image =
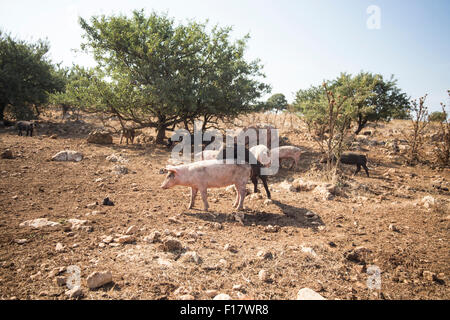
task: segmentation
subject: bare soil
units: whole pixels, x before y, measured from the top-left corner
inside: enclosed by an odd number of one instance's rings
[[[80,123],[47,118],[34,137],[19,137],[15,130],[0,128],[0,152],[10,148],[15,159],[0,159],[0,299],[69,299],[65,294],[67,287],[56,285],[54,269],[74,265],[81,269],[81,284],[85,299],[178,299],[186,293],[197,299],[211,299],[206,290],[216,290],[237,299],[295,299],[300,288],[309,287],[329,299],[449,299],[449,213],[449,192],[435,187],[436,180],[448,185],[449,170],[418,166],[404,166],[397,156],[390,155],[386,147],[363,145],[369,160],[370,179],[362,172],[353,177],[354,167],[341,165],[343,178],[339,185],[339,193],[331,200],[324,200],[312,191],[290,192],[278,187],[281,182],[298,178],[320,180],[319,152],[302,127],[287,126],[281,133],[294,145],[304,148],[304,156],[296,170],[281,169],[277,175],[269,178],[273,202],[265,204],[265,193],[261,184],[262,199],[246,199],[243,223],[236,219],[232,205],[235,195],[223,189],[209,189],[210,212],[203,211],[201,201],[197,201],[195,209],[188,210],[189,188],[182,187],[162,191],[160,186],[165,176],[159,171],[166,166],[170,153],[166,148],[149,144],[119,145],[119,136],[115,135],[113,145],[96,145],[86,143],[87,132],[97,126],[95,118],[86,118]],[[162,240],[172,237],[180,241],[184,247],[181,252],[164,252],[160,243],[150,243],[143,239],[154,231],[160,231]],[[93,290],[87,288],[86,279],[93,271],[111,270],[114,282]],[[99,245],[106,236],[119,237],[131,226],[136,226],[135,242],[115,245]],[[407,124],[394,122],[375,129],[369,140],[386,141],[395,136],[395,127]],[[56,162],[48,160],[64,148],[84,153],[84,159],[79,162]],[[370,275],[365,271],[372,264],[381,270],[381,290],[371,289],[366,285]],[[36,229],[18,226],[23,221],[44,217],[61,225]],[[127,159],[128,174],[116,174],[112,169],[116,165],[105,158],[113,153]],[[92,230],[71,230],[68,219],[85,219]],[[199,264],[183,259],[183,252],[194,251],[203,259]],[[428,209],[420,203],[425,196],[432,196],[438,203]],[[358,261],[350,259],[348,255],[361,246],[366,249]],[[260,250],[270,251],[273,259],[264,259],[258,256]],[[264,268],[270,278],[263,282],[257,275]],[[102,206],[105,196],[113,201],[115,206]],[[61,252],[55,249],[57,242],[65,246]],[[315,253],[305,252],[304,248],[311,248]],[[49,137],[54,133],[58,134],[56,140]],[[308,212],[316,213],[315,217],[308,216]]]

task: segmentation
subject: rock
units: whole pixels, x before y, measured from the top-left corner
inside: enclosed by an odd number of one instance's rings
[[[167,220],[171,223],[177,224],[181,222],[179,221],[175,218],[173,217],[171,217]]]
[[[213,298],[219,294],[217,290],[211,289],[213,290],[207,290],[205,291],[205,295],[209,297],[209,298]]]
[[[164,240],[162,247],[163,251],[167,251],[171,252],[176,251],[181,251],[183,247],[180,241],[176,239],[171,238]]]
[[[279,187],[287,191],[292,192],[298,192],[299,190],[293,185],[287,181],[284,181],[279,184]]]
[[[263,269],[258,273],[258,277],[261,281],[266,282],[270,281],[270,277],[267,271]]]
[[[108,132],[103,130],[95,130],[91,132],[90,132],[88,136],[87,141],[88,143],[103,144],[111,144],[113,143],[113,139],[112,135]]]
[[[212,222],[212,228],[216,230],[221,230],[223,229],[223,225],[222,224],[218,222],[214,222],[213,224]]]
[[[237,253],[238,251],[236,247],[235,246],[228,243],[224,246],[224,250],[227,251],[234,253]]]
[[[59,276],[55,278],[54,281],[57,286],[65,286],[66,284],[66,278],[62,276]]]
[[[168,268],[172,267],[172,262],[166,259],[160,258],[157,259],[158,264],[164,268]]]
[[[116,165],[113,167],[113,171],[115,174],[122,175],[127,174],[129,173],[129,169],[127,167],[120,165]]]
[[[313,218],[317,218],[317,216],[314,212],[310,211],[307,211],[305,214],[306,217],[313,219]]]
[[[268,205],[273,203],[273,200],[269,199],[265,199],[267,200],[264,200],[264,205]]]
[[[61,151],[54,155],[51,159],[53,161],[71,161],[78,162],[82,160],[83,158],[83,154],[79,152],[71,150],[63,150],[65,151]]]
[[[114,206],[114,202],[113,202],[107,197],[105,198],[104,199],[102,204],[106,206]]]
[[[297,294],[297,300],[326,300],[325,298],[318,293],[311,289],[307,288],[302,288],[304,289],[300,289]]]
[[[1,158],[6,159],[14,159],[14,157],[12,151],[9,149],[4,150],[1,154]]]
[[[400,231],[394,224],[390,224],[389,226],[389,230],[395,232],[400,232]]]
[[[81,298],[83,296],[83,292],[80,286],[75,286],[71,289],[66,291],[65,294],[70,298],[74,299]]]
[[[41,271],[38,271],[38,272],[30,276],[30,279],[33,280],[41,276]]]
[[[18,244],[24,244],[28,242],[28,240],[26,239],[15,239],[14,242]]]
[[[110,271],[106,271],[100,272],[96,271],[91,274],[87,277],[87,284],[90,289],[94,289],[102,286],[108,283],[112,282],[112,274]]]
[[[114,242],[120,243],[123,244],[128,244],[134,242],[135,242],[135,237],[134,237],[131,235],[124,235],[119,237],[115,239],[114,238]]]
[[[231,185],[225,188],[225,190],[226,192],[230,193],[234,193],[236,192],[235,187],[234,185]]]
[[[66,268],[65,267],[61,267],[59,268],[55,268],[51,270],[53,271],[50,271],[48,277],[51,278],[52,278],[61,274],[66,271]]]
[[[57,243],[55,248],[56,252],[61,252],[65,250],[65,248],[61,243]]]
[[[104,236],[104,239],[103,237],[102,242],[108,244],[112,242],[113,241],[113,237],[111,236]]]
[[[367,143],[368,141],[367,136],[363,135],[357,135],[355,138],[356,141],[360,143]]]
[[[311,248],[309,247],[305,247],[301,246],[301,250],[302,252],[310,255],[314,257],[317,257],[317,253]]]
[[[421,202],[425,208],[429,208],[427,209],[434,207],[436,204],[436,199],[434,197],[430,196],[425,196],[422,200]]]
[[[88,216],[89,215],[96,215],[100,214],[105,215],[106,213],[106,211],[103,211],[95,210],[90,213],[85,214]]]
[[[51,139],[57,139],[58,137],[58,135],[56,134],[52,134],[52,135],[48,137]]]
[[[85,207],[89,209],[95,208],[98,204],[99,203],[95,202],[93,203],[87,204]]]
[[[128,160],[122,157],[123,156],[118,156],[114,154],[110,154],[112,155],[106,157],[106,161],[107,160],[111,162],[128,163]]]
[[[241,284],[235,284],[237,285],[233,285],[232,289],[236,291],[238,291],[242,290],[244,286]]]
[[[184,263],[189,263],[191,262],[196,264],[200,264],[204,261],[203,260],[195,251],[188,251],[181,256],[179,260]]]
[[[212,299],[215,300],[232,300],[232,299],[228,294],[224,294],[222,293],[217,295]]]
[[[181,286],[179,287],[172,293],[176,296],[185,295],[183,294],[188,294],[189,292],[185,287]]]
[[[259,191],[258,193],[254,193],[249,196],[248,199],[251,200],[258,200],[263,198],[262,194]]]
[[[275,233],[279,231],[281,227],[277,226],[268,225],[264,227],[264,232],[271,233]]]
[[[364,263],[365,261],[366,256],[371,252],[370,250],[362,246],[360,246],[348,251],[344,254],[344,257],[348,260],[359,263]]]
[[[264,250],[260,250],[257,254],[257,258],[258,257],[261,259],[265,260],[269,260],[273,259],[273,254],[269,251]]]
[[[125,235],[130,235],[135,233],[138,229],[134,224],[133,226],[131,226],[126,230]]]
[[[191,294],[188,294],[184,295],[178,296],[178,300],[195,300],[194,296],[190,295]]]
[[[330,191],[335,191],[334,187],[332,185],[326,184],[324,185],[320,185],[315,188],[313,192],[318,195],[324,200],[331,200],[334,198],[334,194]]]
[[[160,242],[161,240],[161,233],[158,231],[154,231],[148,236],[144,237],[144,241],[152,243]]]
[[[68,222],[71,223],[71,230],[73,231],[82,230],[87,232],[91,232],[93,227],[85,225],[89,222],[87,220],[71,219],[69,219]]]
[[[430,282],[436,280],[437,276],[436,278],[436,273],[435,273],[428,271],[423,271],[423,278]]]
[[[38,296],[39,294],[39,298],[40,297],[48,296],[49,295],[48,291],[42,291],[40,292],[39,292]]]
[[[299,178],[297,179],[296,179],[292,182],[292,186],[298,191],[310,191],[314,189],[317,185],[317,183],[309,181],[304,181],[303,179]]]
[[[58,222],[54,222],[50,221],[46,218],[39,218],[37,219],[24,221],[18,226],[25,227],[39,228],[46,227],[52,227],[60,225]]]

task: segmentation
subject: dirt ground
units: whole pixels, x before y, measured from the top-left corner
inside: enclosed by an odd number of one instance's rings
[[[115,135],[113,145],[99,145],[86,143],[87,133],[94,127],[95,119],[85,118],[79,122],[46,119],[35,137],[19,137],[14,129],[0,128],[0,153],[9,148],[13,153],[14,159],[0,159],[0,299],[69,299],[66,294],[67,287],[56,283],[59,270],[62,277],[69,276],[63,271],[70,266],[80,267],[83,299],[179,299],[191,296],[197,299],[209,299],[218,293],[225,293],[236,299],[296,299],[298,290],[309,287],[327,299],[449,299],[450,250],[449,241],[449,171],[422,166],[404,166],[385,146],[361,143],[369,159],[370,179],[362,172],[353,177],[354,167],[342,165],[343,178],[333,199],[326,200],[313,191],[292,192],[282,188],[283,181],[302,178],[306,181],[319,180],[318,149],[301,127],[282,130],[282,135],[289,139],[289,143],[303,148],[305,152],[296,170],[284,168],[276,175],[268,178],[273,201],[268,203],[261,184],[261,198],[248,196],[244,202],[245,209],[242,223],[236,219],[232,207],[234,194],[223,189],[209,189],[210,212],[204,212],[199,197],[194,209],[188,211],[189,189],[183,186],[163,191],[160,186],[165,176],[159,171],[166,166],[170,153],[166,148],[149,144],[119,145],[119,136]],[[368,140],[387,141],[397,134],[396,128],[407,124],[396,121],[374,129]],[[93,291],[87,287],[86,279],[92,272],[110,270],[114,281]],[[81,162],[62,162],[48,161],[55,153],[67,149],[83,152],[84,158]],[[161,242],[173,237],[182,243],[182,250],[165,252],[160,243],[147,240],[155,230],[161,233]],[[23,221],[45,217],[59,225],[39,228],[19,226]],[[127,162],[119,164],[128,168],[128,174],[116,174],[113,169],[116,164],[105,159],[112,154],[121,155]],[[371,265],[380,271],[381,289],[369,288],[367,282],[375,276],[366,270]],[[109,242],[106,237],[119,238],[133,225],[131,243]],[[73,229],[68,219],[86,220],[85,228]],[[421,199],[430,195],[436,202],[432,205],[424,206]],[[102,201],[107,196],[115,206],[103,206]],[[197,252],[190,261],[185,252]],[[261,280],[260,271],[266,270],[266,278]],[[59,242],[64,247],[55,249]]]

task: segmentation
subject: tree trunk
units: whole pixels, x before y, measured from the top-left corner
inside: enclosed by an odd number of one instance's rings
[[[0,121],[3,121],[4,119],[4,112],[6,105],[0,104]]]
[[[360,117],[359,116],[358,123],[358,127],[355,132],[355,133],[357,136],[366,125],[367,124],[367,120],[363,119]]]
[[[165,125],[161,125],[157,127],[157,132],[156,143],[159,144],[164,144],[165,135],[166,131],[166,127]]]
[[[40,115],[40,113],[39,109],[37,105],[33,105],[36,112],[38,119]]]

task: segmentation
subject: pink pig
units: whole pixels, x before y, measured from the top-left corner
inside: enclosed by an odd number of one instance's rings
[[[205,150],[205,151],[195,154],[195,157],[201,157],[202,160],[214,160],[216,159],[219,152],[219,150]]]
[[[255,157],[263,166],[267,166],[270,165],[271,161],[270,154],[270,150],[265,145],[261,144],[262,145],[257,145],[249,149],[249,150]]]
[[[204,205],[204,209],[207,211],[209,207],[207,200],[207,188],[216,188],[225,187],[234,184],[237,191],[237,196],[233,206],[239,210],[243,210],[243,204],[246,193],[246,185],[251,173],[251,166],[248,164],[227,164],[221,160],[206,160],[177,166],[167,166],[168,173],[164,181],[161,186],[164,190],[178,185],[191,187],[191,200],[189,206],[189,210],[194,206],[195,198],[198,191],[200,191]]]
[[[301,154],[303,153],[302,150],[296,147],[292,146],[283,146],[281,147],[272,149],[271,151],[274,157],[278,156],[279,160],[286,159],[293,159],[294,161],[291,166],[291,169],[294,165],[297,166]]]

